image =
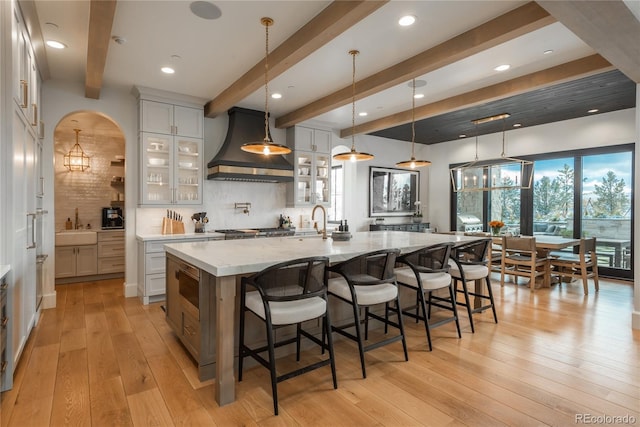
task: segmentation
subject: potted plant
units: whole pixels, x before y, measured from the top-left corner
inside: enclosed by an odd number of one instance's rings
[[[491,220],[488,225],[491,229],[491,234],[494,236],[498,236],[502,227],[505,225],[502,221],[498,220]]]

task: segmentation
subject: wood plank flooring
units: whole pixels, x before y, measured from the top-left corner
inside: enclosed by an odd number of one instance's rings
[[[122,298],[122,279],[57,286],[57,308],[44,310],[14,375],[14,389],[2,394],[0,426],[148,426],[192,425],[197,426],[278,425],[321,426],[501,426],[574,425],[578,416],[626,416],[640,424],[640,332],[631,330],[632,284],[601,280],[601,292],[583,296],[580,282],[530,292],[526,287],[507,283],[502,289],[494,278],[499,324],[494,324],[490,311],[476,317],[476,333],[472,335],[465,313],[461,313],[462,339],[457,339],[452,323],[433,329],[433,352],[428,352],[423,325],[406,318],[410,361],[404,363],[400,343],[366,353],[368,379],[362,379],[355,344],[336,338],[338,389],[333,390],[328,366],[279,384],[280,416],[273,416],[268,372],[262,366],[247,370],[237,388],[237,401],[221,408],[215,403],[213,382],[199,382],[194,364],[166,323],[160,304],[144,306],[136,298]],[[282,367],[296,362],[289,356],[278,360]]]

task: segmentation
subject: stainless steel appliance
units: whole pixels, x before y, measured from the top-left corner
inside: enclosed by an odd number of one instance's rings
[[[222,233],[225,235],[225,240],[253,238],[274,237],[292,236],[295,235],[295,228],[253,228],[251,229],[229,229],[215,230],[215,232]]]
[[[458,214],[457,217],[458,221],[457,226],[457,231],[470,232],[483,232],[483,225],[481,220],[477,216],[470,214]]]
[[[124,228],[124,219],[122,216],[122,209],[117,207],[103,207],[102,210],[102,229],[120,229]]]

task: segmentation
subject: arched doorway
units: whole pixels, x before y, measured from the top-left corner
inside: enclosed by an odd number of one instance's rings
[[[75,111],[64,116],[56,126],[54,132],[54,220],[56,235],[56,269],[55,274],[56,284],[86,281],[107,278],[124,277],[125,266],[124,217],[125,137],[120,127],[109,117],[96,111]],[[70,170],[65,166],[64,158],[74,147],[76,138],[84,154],[89,157],[89,167],[84,170]],[[88,236],[85,240],[78,240],[81,231]],[[76,135],[75,129],[81,130]]]

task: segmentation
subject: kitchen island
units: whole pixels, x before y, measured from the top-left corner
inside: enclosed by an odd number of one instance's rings
[[[392,231],[356,232],[350,241],[334,241],[330,238],[323,240],[319,236],[274,238],[175,243],[164,245],[170,261],[181,261],[200,270],[199,308],[197,313],[187,310],[182,317],[191,321],[208,322],[203,329],[209,336],[201,338],[211,352],[211,372],[215,378],[216,401],[222,406],[235,401],[235,380],[234,369],[236,301],[237,278],[260,271],[270,265],[298,258],[326,255],[333,264],[367,252],[388,248],[398,248],[404,253],[429,245],[446,242],[461,243],[476,240],[482,237]],[[195,276],[188,271],[181,275],[178,271],[170,273],[167,269],[167,312],[168,320],[173,307],[181,296],[169,289],[171,278],[184,277],[186,282]],[[191,336],[194,325],[176,325],[179,321],[168,321],[179,335],[185,331]],[[194,295],[183,292],[187,304],[194,301]],[[183,339],[188,348],[189,341]]]

